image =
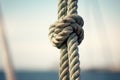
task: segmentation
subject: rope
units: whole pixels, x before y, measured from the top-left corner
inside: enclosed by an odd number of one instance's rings
[[[60,61],[59,74],[59,80],[69,80],[69,61],[67,51],[67,45],[65,44],[63,44],[60,49],[60,54],[61,52],[60,57]],[[58,5],[58,20],[64,18],[67,14],[67,0],[59,0]]]
[[[80,66],[79,68],[80,63],[79,59],[78,46],[82,41],[84,37],[84,32],[82,28],[83,24],[84,24],[83,20],[77,13],[77,4],[78,0],[59,0],[58,5],[58,20],[52,25],[51,26],[49,29],[50,33],[49,31],[49,37],[52,44],[59,49],[60,49],[60,63],[59,76],[59,80],[80,80]]]

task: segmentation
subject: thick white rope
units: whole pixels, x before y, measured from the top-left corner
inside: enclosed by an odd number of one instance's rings
[[[58,21],[57,21],[49,28],[50,32],[49,33],[49,37],[53,45],[54,46],[61,50],[60,55],[61,53],[60,60],[60,69],[59,80],[80,80],[80,69],[79,65],[80,65],[78,49],[78,45],[80,44],[84,37],[84,32],[82,28],[82,27],[84,23],[82,18],[78,15],[77,14],[77,2],[79,1],[75,0],[59,0],[58,7]]]

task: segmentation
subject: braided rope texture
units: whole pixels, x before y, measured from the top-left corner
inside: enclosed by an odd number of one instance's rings
[[[80,63],[79,59],[78,46],[82,41],[84,37],[84,31],[82,27],[84,25],[84,21],[83,21],[82,17],[80,17],[77,13],[77,8],[78,8],[77,4],[78,0],[59,0],[58,5],[58,19],[54,24],[50,26],[49,31],[49,37],[52,44],[59,49],[60,49],[60,63],[59,76],[59,80],[80,80]]]

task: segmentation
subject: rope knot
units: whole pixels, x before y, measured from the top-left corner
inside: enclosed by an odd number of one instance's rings
[[[69,37],[72,33],[74,33],[78,36],[78,40],[77,40],[79,44],[80,44],[84,37],[84,32],[82,28],[83,24],[84,26],[84,22],[82,18],[81,16],[80,18],[80,16],[76,14],[71,14],[73,15],[68,15],[66,16],[62,19],[60,19],[52,25],[51,26],[49,29],[50,30],[49,37],[53,45],[54,46],[58,48],[59,48],[64,44],[66,44],[66,42]]]

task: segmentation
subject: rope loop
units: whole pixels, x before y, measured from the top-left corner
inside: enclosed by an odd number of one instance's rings
[[[49,37],[53,45],[54,46],[58,48],[58,49],[61,48],[62,45],[65,44],[66,44],[66,42],[69,37],[72,33],[75,33],[77,35],[78,39],[77,42],[78,40],[78,44],[80,44],[84,37],[84,32],[82,28],[83,24],[84,26],[84,22],[82,18],[83,17],[78,16],[80,15],[75,14],[71,14],[64,17],[65,18],[60,19],[57,21],[52,25],[51,26],[49,29],[50,33],[49,32]]]

